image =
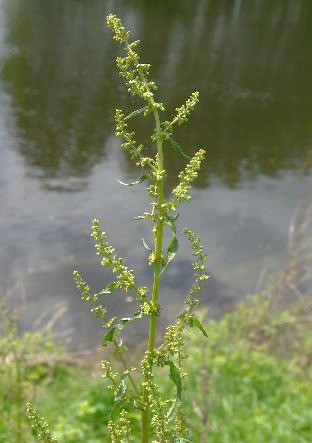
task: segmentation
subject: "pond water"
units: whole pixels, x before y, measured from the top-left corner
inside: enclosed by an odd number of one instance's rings
[[[119,148],[119,140],[114,137],[113,113],[117,106],[129,111],[138,107],[138,103],[128,96],[114,66],[114,60],[119,50],[103,22],[107,13],[116,13],[141,41],[142,60],[152,63],[152,77],[159,83],[159,97],[167,102],[171,112],[195,89],[201,92],[200,105],[188,123],[176,132],[176,139],[189,154],[200,145],[207,148],[207,158],[200,178],[195,184],[192,201],[182,208],[178,225],[179,233],[186,224],[200,234],[209,254],[209,272],[211,277],[202,298],[213,317],[231,307],[236,300],[255,291],[263,275],[280,268],[285,256],[289,220],[306,187],[310,172],[307,166],[312,147],[312,100],[311,89],[312,67],[312,3],[307,0],[231,0],[173,0],[169,1],[125,0],[26,0],[1,0],[0,5],[0,205],[0,290],[8,299],[10,304],[19,308],[21,328],[39,328],[52,319],[56,330],[70,338],[71,348],[91,346],[101,337],[102,331],[81,301],[72,279],[73,270],[78,268],[96,291],[110,280],[109,272],[99,266],[89,234],[90,220],[95,217],[99,218],[110,239],[137,274],[139,281],[149,283],[151,276],[141,238],[151,241],[150,225],[131,219],[149,206],[149,200],[143,185],[129,188],[121,187],[116,180],[130,181],[138,175],[134,165]],[[182,239],[177,257],[162,284],[162,302],[166,302],[163,324],[182,308],[184,294],[192,283],[189,247]],[[112,313],[128,314],[136,308],[134,299],[119,294],[109,300]],[[174,176],[183,167],[184,161],[166,148],[165,156],[169,171],[168,190],[174,183]],[[139,119],[132,122],[140,138],[147,135],[150,127]],[[143,332],[145,325],[131,332],[135,340]]]

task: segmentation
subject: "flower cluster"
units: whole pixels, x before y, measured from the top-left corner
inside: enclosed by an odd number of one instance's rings
[[[147,403],[151,410],[152,418],[152,426],[157,430],[160,441],[169,441],[170,434],[166,428],[168,408],[172,401],[165,400],[164,402],[161,398],[159,386],[154,382],[153,367],[155,360],[151,353],[147,351],[141,363],[142,370],[142,374],[144,378],[144,381],[142,385],[143,390],[146,394],[146,398],[142,398],[142,402],[145,407],[147,407]]]
[[[121,20],[119,19],[114,15],[111,14],[107,16],[107,23],[108,27],[112,30],[114,34],[113,39],[118,42],[122,43],[127,41],[129,37],[130,33],[130,32],[125,30],[125,29],[122,25]]]
[[[168,202],[164,204],[164,207],[169,210],[174,211],[176,210],[178,204],[182,203],[183,201],[187,201],[191,199],[189,192],[191,188],[191,183],[197,178],[200,167],[205,155],[205,151],[203,149],[199,149],[191,159],[183,171],[182,170],[178,177],[179,179],[179,184],[173,189],[172,193],[175,197]]]
[[[126,292],[130,289],[135,288],[135,278],[132,270],[123,264],[123,258],[118,258],[114,255],[115,249],[107,241],[107,237],[105,232],[99,230],[99,220],[94,218],[92,225],[92,232],[91,236],[98,242],[94,245],[97,251],[97,255],[101,255],[103,258],[101,264],[106,267],[110,267],[114,273],[117,273],[117,287],[121,288]]]
[[[177,114],[171,121],[165,121],[161,123],[161,128],[155,128],[151,138],[154,142],[158,140],[156,139],[167,140],[173,135],[174,124],[181,125],[187,121],[191,113],[199,101],[199,92],[195,90],[182,106],[175,109]]]
[[[177,123],[178,125],[182,125],[183,123],[187,121],[191,113],[192,112],[199,101],[199,93],[200,92],[196,91],[191,94],[191,96],[186,100],[185,104],[178,108],[176,108],[177,114],[172,123]]]
[[[192,265],[195,272],[195,281],[193,286],[191,289],[191,295],[198,293],[202,287],[203,281],[207,280],[210,277],[206,274],[205,267],[205,263],[208,259],[208,255],[203,251],[203,247],[201,246],[201,242],[200,237],[195,235],[190,229],[186,228],[183,231],[186,237],[191,243],[193,251],[192,255],[195,257],[195,261]]]
[[[130,158],[137,158],[141,153],[144,147],[141,143],[138,147],[134,137],[135,133],[130,131],[129,133],[127,124],[125,121],[125,116],[121,109],[116,109],[115,114],[116,132],[116,136],[120,136],[124,138],[125,142],[121,145],[124,150],[129,152]]]
[[[106,317],[108,310],[100,304],[99,305],[95,304],[97,303],[99,294],[92,294],[89,286],[82,277],[77,270],[73,272],[74,279],[76,283],[77,288],[81,291],[82,295],[82,299],[86,302],[91,302],[94,306],[91,310],[91,311],[98,319],[102,320]],[[103,327],[107,327],[106,321],[103,325]]]
[[[48,427],[48,425],[46,421],[41,417],[40,416],[38,411],[32,407],[31,403],[27,403],[26,408],[31,424],[31,428],[35,431],[38,439],[47,443],[57,443],[57,441],[52,435]]]
[[[128,131],[128,126],[125,119],[125,116],[122,110],[116,109],[115,113],[116,135],[122,137],[124,141],[121,146],[124,150],[128,152],[131,159],[137,159],[137,165],[143,168],[148,164],[151,168],[155,168],[155,162],[152,158],[141,155],[144,148],[143,144],[139,144],[139,146],[135,140],[135,134],[133,131],[131,132]]]
[[[114,40],[125,44],[126,56],[124,57],[117,57],[116,62],[121,77],[125,79],[129,94],[131,94],[139,97],[147,103],[147,107],[144,111],[144,115],[154,111],[164,111],[165,109],[163,103],[158,103],[155,99],[154,93],[152,91],[158,88],[156,84],[148,79],[150,69],[150,65],[139,63],[140,58],[135,50],[140,42],[136,41],[129,43],[129,39],[130,33],[125,30],[121,23],[120,19],[113,15],[109,15],[107,18],[108,27],[114,32]]]
[[[115,422],[111,420],[108,423],[108,428],[110,432],[111,442],[114,443],[119,443],[123,442],[128,441],[131,434],[131,424],[128,418],[128,413],[124,410],[123,409],[120,413],[120,418],[118,422]]]
[[[112,391],[116,392],[119,386],[119,378],[118,373],[113,372],[113,370],[109,361],[105,360],[104,360],[100,362],[102,363],[101,364],[103,371],[102,377],[109,380],[112,384],[109,387],[109,389],[114,390]]]

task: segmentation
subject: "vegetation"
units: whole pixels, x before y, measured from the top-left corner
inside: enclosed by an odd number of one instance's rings
[[[200,148],[188,161],[169,197],[165,198],[165,172],[163,150],[165,143],[184,157],[188,157],[173,137],[173,128],[186,122],[198,101],[199,93],[195,91],[168,121],[161,121],[160,114],[166,110],[164,104],[157,101],[154,94],[157,85],[149,79],[150,65],[142,64],[136,50],[139,42],[129,42],[129,32],[124,29],[119,19],[111,15],[106,20],[116,40],[124,45],[126,56],[117,58],[117,65],[130,93],[144,101],[144,106],[126,116],[122,109],[115,110],[116,134],[124,139],[123,147],[144,173],[130,186],[149,180],[147,190],[151,198],[151,210],[136,218],[151,221],[154,245],[151,249],[143,239],[143,245],[148,251],[148,263],[155,269],[151,288],[138,285],[133,271],[128,268],[109,243],[105,232],[100,230],[98,219],[92,222],[92,235],[102,265],[111,269],[116,278],[105,286],[99,293],[93,293],[89,285],[76,270],[74,278],[84,301],[90,303],[92,312],[108,330],[103,337],[102,345],[113,347],[112,359],[102,361],[102,378],[94,377],[85,369],[47,360],[45,352],[51,351],[55,354],[48,334],[19,334],[14,319],[4,304],[1,309],[4,321],[0,353],[1,359],[0,372],[1,404],[0,439],[9,442],[32,442],[35,438],[47,442],[136,442],[140,440],[144,443],[191,442],[311,442],[312,428],[311,388],[312,331],[304,325],[310,324],[309,303],[310,257],[301,244],[307,226],[306,217],[290,240],[291,249],[284,273],[271,288],[254,297],[217,322],[205,323],[195,309],[199,304],[199,293],[208,277],[205,272],[206,255],[200,243],[200,238],[187,228],[183,231],[193,250],[194,283],[185,302],[185,309],[157,342],[157,323],[163,307],[158,303],[161,280],[178,250],[177,227],[178,205],[190,199],[191,184],[197,177],[205,152]],[[120,335],[124,329],[143,318],[149,319],[149,327],[146,350],[141,360],[131,361]],[[134,291],[139,308],[127,318],[108,318],[108,311],[100,301],[118,290]],[[128,120],[140,115],[153,116],[155,124],[151,137],[156,147],[155,154],[145,155],[144,146],[136,142],[134,133],[128,129]],[[164,249],[164,229],[169,228],[172,237]],[[303,298],[295,304],[289,295],[293,292]],[[25,402],[32,429],[26,428]],[[34,358],[41,353],[46,359]],[[193,389],[187,389],[186,378]],[[45,419],[51,424],[52,434]]]
[[[312,374],[310,363],[312,356],[312,333],[310,328],[305,326],[297,306],[271,317],[268,300],[263,294],[250,301],[249,305],[241,304],[232,313],[225,315],[221,320],[205,324],[208,338],[191,331],[187,332],[186,341],[189,357],[186,361],[186,369],[192,390],[186,390],[183,394],[184,409],[192,435],[192,442],[233,443],[310,442],[312,433],[312,394],[311,390]],[[114,395],[107,387],[107,383],[98,374],[92,375],[88,369],[79,366],[57,363],[50,366],[34,363],[28,358],[28,370],[41,376],[27,378],[28,389],[24,399],[32,399],[41,413],[50,424],[57,441],[67,443],[102,442],[109,441],[108,423],[114,402]],[[0,441],[11,443],[18,441],[29,442],[36,441],[26,426],[25,413],[20,410],[23,432],[20,441],[14,431],[16,419],[14,396],[10,388],[15,380],[14,373],[1,363],[0,391],[2,395],[0,406]],[[129,407],[128,416],[132,426],[132,442],[140,439],[140,415]],[[173,390],[164,370],[157,378],[163,393],[169,395]],[[281,343],[285,343],[285,337],[289,338],[280,355]],[[40,351],[46,353],[44,346]],[[5,367],[8,371],[3,376]]]

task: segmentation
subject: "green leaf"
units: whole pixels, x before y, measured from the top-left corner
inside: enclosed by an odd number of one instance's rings
[[[127,325],[133,321],[133,319],[128,317],[129,318],[122,318],[121,317],[120,322],[117,326],[118,329],[121,330]],[[121,327],[123,328],[120,328]]]
[[[126,121],[144,112],[145,110],[148,106],[144,106],[144,107],[138,109],[132,112],[127,116],[126,116],[124,120]]]
[[[117,179],[117,180],[121,185],[128,186],[133,186],[137,184],[139,184],[146,180],[148,177],[149,179],[149,174],[143,174],[145,175],[141,175],[136,181],[128,183],[122,182],[121,180]]]
[[[106,346],[114,340],[116,332],[117,332],[117,326],[115,326],[108,331],[104,336],[102,342],[102,346]]]
[[[173,259],[175,256],[178,249],[178,240],[175,234],[174,234],[170,243],[167,249],[167,260],[165,265],[159,275],[159,277],[164,273],[169,264]]]
[[[113,341],[118,333],[122,331],[125,327],[134,322],[134,321],[143,317],[143,313],[141,310],[137,311],[133,314],[133,317],[127,317],[120,319],[120,322],[108,331],[104,336],[102,342],[102,346],[106,346]]]
[[[174,223],[171,219],[167,219],[165,223],[166,224],[170,226],[173,232],[173,235],[169,245],[168,244],[167,251],[167,259],[166,263],[161,272],[159,275],[160,276],[164,273],[169,264],[174,258],[178,249],[178,240],[176,236],[176,228]]]
[[[126,392],[126,383],[124,379],[122,379],[119,387],[118,390],[115,395],[115,402],[117,402],[121,401],[124,396]]]
[[[204,336],[208,338],[207,332],[206,331],[203,326],[199,320],[195,318],[196,319],[192,319],[191,326],[191,327],[195,326],[196,327],[202,332]]]
[[[166,223],[169,227],[170,225],[170,227],[175,234],[176,232],[176,227],[174,222],[176,219],[175,220],[172,216],[172,218],[168,218],[165,222],[165,225]]]
[[[133,315],[133,320],[142,318],[143,317],[143,313],[140,309],[139,311],[136,311]]]
[[[174,257],[175,256],[178,249],[178,240],[176,236],[177,235],[174,235],[167,249],[168,259],[168,261],[171,261]]]
[[[183,157],[188,160],[190,160],[191,157],[189,155],[185,154],[181,147],[174,139],[170,138],[169,139],[169,143],[173,150]]]
[[[144,246],[147,250],[152,251],[152,250],[147,244],[144,239],[143,237],[142,240]]]
[[[117,289],[119,288],[118,283],[119,282],[113,282],[111,283],[105,288],[99,292],[99,295],[104,294],[109,294],[113,292]]]
[[[182,383],[179,371],[178,370],[172,361],[168,360],[166,364],[169,365],[170,369],[169,378],[175,383],[177,390],[177,397],[180,401],[181,400],[182,392]]]
[[[178,409],[181,403],[179,399],[177,398],[176,397],[175,401],[169,410],[166,417],[168,422],[173,421],[171,420],[175,419]]]
[[[177,220],[179,216],[179,212],[177,212],[176,215],[170,217],[168,218],[172,221],[176,221]]]
[[[185,310],[181,311],[183,312],[177,316],[177,319],[179,319],[183,317],[190,311],[190,307],[188,306]]]

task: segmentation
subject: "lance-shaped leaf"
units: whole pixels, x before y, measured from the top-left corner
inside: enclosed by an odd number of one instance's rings
[[[176,398],[173,404],[169,410],[166,417],[168,422],[173,421],[171,420],[175,419],[178,409],[181,403],[179,399],[177,398]]]
[[[121,185],[128,186],[133,186],[139,184],[143,182],[147,179],[149,178],[149,174],[142,174],[138,179],[133,182],[127,183],[120,181],[122,180],[117,179],[117,180]]]
[[[115,395],[115,402],[118,402],[122,400],[126,392],[126,383],[124,377],[126,376],[124,376],[121,381],[120,385]]]
[[[166,365],[168,365],[170,369],[169,376],[176,386],[176,397],[175,401],[169,410],[166,417],[168,421],[172,421],[175,417],[177,413],[178,409],[179,406],[181,402],[182,390],[182,383],[180,374],[174,363],[170,360],[166,361]]]
[[[180,401],[181,400],[182,392],[182,383],[180,374],[178,370],[172,361],[168,360],[170,361],[167,361],[167,365],[169,365],[170,369],[169,378],[175,383],[177,390],[177,397]]]
[[[172,261],[178,249],[178,240],[175,234],[174,234],[170,243],[167,249],[168,258],[168,262]]]
[[[176,228],[172,220],[167,220],[166,222],[171,228],[173,232],[173,235],[167,249],[167,258],[166,263],[164,267],[159,275],[160,276],[164,273],[169,264],[173,259],[175,256],[178,249],[178,240],[176,236]]]
[[[116,337],[125,327],[134,322],[134,321],[143,317],[143,312],[141,311],[136,311],[133,315],[132,317],[127,317],[120,319],[120,322],[111,328],[104,336],[102,342],[102,346],[106,346],[110,343],[113,342]]]
[[[205,329],[201,323],[197,318],[193,318],[190,323],[191,328],[192,327],[195,327],[199,329],[203,334],[204,336],[208,338],[208,337],[207,333]]]
[[[183,157],[188,160],[190,160],[191,157],[189,155],[185,154],[181,147],[174,139],[170,138],[169,139],[169,143],[173,150]]]
[[[104,336],[102,341],[102,345],[105,346],[106,346],[114,340],[116,332],[117,332],[117,327],[115,326],[109,330]]]
[[[98,293],[98,295],[105,294],[109,294],[113,292],[117,289],[119,288],[118,282],[113,282],[111,283],[105,288]]]
[[[143,107],[138,109],[132,112],[127,116],[123,119],[126,121],[144,112],[148,107],[149,106],[145,106]]]
[[[146,249],[149,251],[153,251],[152,250],[147,244],[144,239],[143,237],[142,240],[142,241],[145,248]]]

